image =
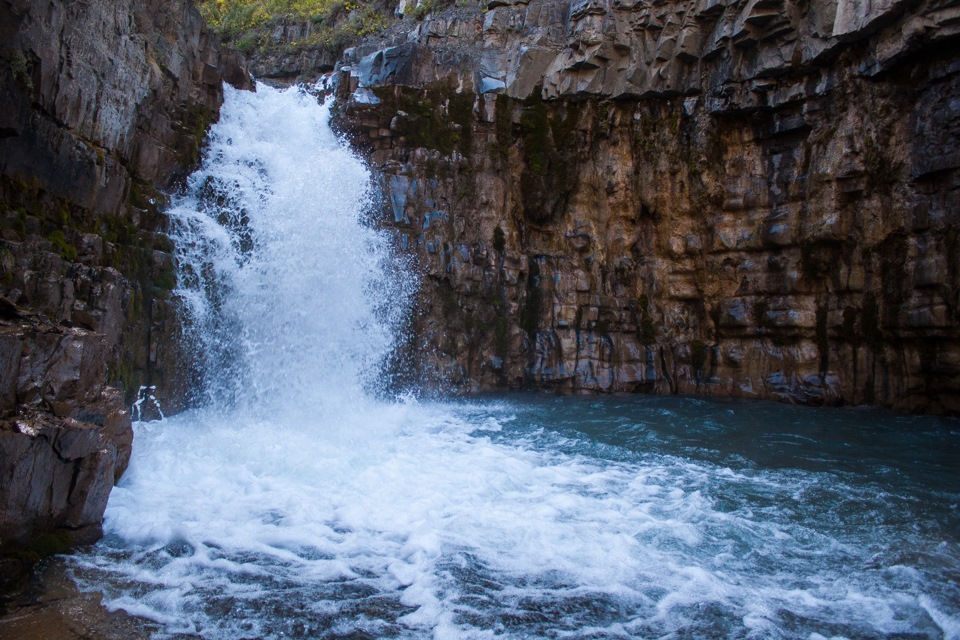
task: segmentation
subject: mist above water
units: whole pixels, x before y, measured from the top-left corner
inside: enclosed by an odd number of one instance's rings
[[[552,398],[521,396],[442,403],[380,397],[382,370],[410,304],[411,283],[383,235],[368,224],[370,173],[329,131],[327,110],[306,92],[259,87],[257,94],[230,91],[201,167],[171,210],[181,271],[179,292],[190,312],[189,337],[201,356],[204,379],[198,408],[165,420],[137,424],[133,462],[107,507],[104,541],[73,561],[80,584],[105,591],[107,605],[144,616],[154,637],[251,638],[960,638],[960,427],[955,422],[899,417],[877,411],[820,411],[759,403],[725,404],[678,398]]]

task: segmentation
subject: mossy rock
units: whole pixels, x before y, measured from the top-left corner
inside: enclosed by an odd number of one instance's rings
[[[581,107],[575,103],[549,103],[536,98],[527,101],[520,118],[520,145],[523,155],[523,169],[520,176],[520,188],[524,215],[530,221],[540,223],[549,222],[559,217],[566,209],[569,198],[576,186],[578,167],[577,150],[580,144],[576,127]]]
[[[65,260],[76,260],[77,256],[77,250],[75,246],[67,242],[63,231],[58,229],[46,237],[54,246]]]
[[[472,146],[472,133],[475,125],[474,98],[471,92],[457,93],[456,87],[448,82],[437,82],[420,89],[401,86],[379,87],[373,89],[385,112],[397,114],[396,127],[397,133],[407,138],[413,146],[437,150],[444,156],[449,156],[455,150],[465,156],[469,156]]]
[[[542,294],[539,287],[540,266],[535,258],[530,258],[530,273],[526,283],[526,295],[520,310],[520,325],[533,341],[539,329],[539,325],[542,302]]]
[[[649,299],[645,294],[641,294],[638,298],[637,303],[639,320],[638,325],[638,334],[643,344],[652,344],[656,342],[657,336],[657,330],[652,317],[649,312]]]
[[[74,545],[73,538],[69,531],[58,529],[53,531],[37,535],[30,543],[29,550],[34,553],[41,559],[69,552]]]

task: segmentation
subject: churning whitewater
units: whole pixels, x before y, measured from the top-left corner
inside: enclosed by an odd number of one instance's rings
[[[71,562],[80,585],[105,591],[107,605],[144,617],[153,637],[251,638],[960,638],[960,480],[956,466],[958,425],[864,410],[828,412],[765,404],[725,404],[673,398],[587,400],[525,396],[453,404],[383,399],[381,373],[410,305],[413,284],[392,254],[390,237],[369,225],[371,175],[328,128],[328,110],[306,91],[259,88],[256,94],[229,90],[202,165],[170,212],[180,263],[180,289],[204,378],[196,409],[164,420],[138,423],[132,465],[109,501],[103,542]]]

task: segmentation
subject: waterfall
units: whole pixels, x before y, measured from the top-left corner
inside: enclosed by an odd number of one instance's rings
[[[262,415],[294,411],[303,414],[340,411],[362,400],[375,384],[407,306],[407,284],[393,262],[387,238],[368,224],[371,188],[369,171],[330,130],[328,106],[317,106],[315,97],[303,89],[279,91],[261,85],[256,94],[228,88],[220,122],[212,130],[202,167],[189,178],[186,193],[175,201],[169,212],[180,267],[178,295],[186,302],[188,337],[201,361],[203,405],[222,408],[235,407]]]

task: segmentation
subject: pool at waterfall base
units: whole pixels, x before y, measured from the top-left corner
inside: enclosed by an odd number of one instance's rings
[[[957,466],[960,425],[951,420],[902,416],[871,409],[810,409],[760,402],[720,402],[689,398],[621,397],[599,399],[519,395],[460,402],[371,402],[351,415],[308,424],[283,424],[196,412],[137,426],[138,455],[109,505],[104,542],[72,562],[80,584],[106,591],[108,604],[156,621],[156,637],[256,638],[960,638],[960,471]]]

